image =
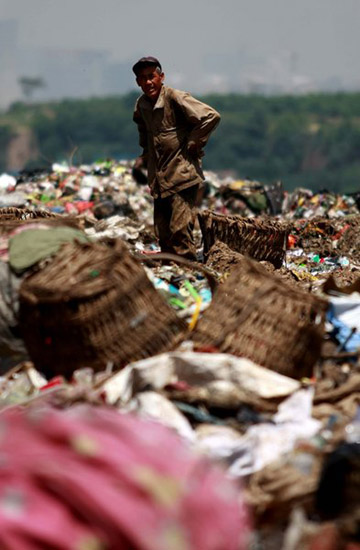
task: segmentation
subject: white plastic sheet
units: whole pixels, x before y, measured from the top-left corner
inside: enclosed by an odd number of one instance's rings
[[[220,428],[210,429],[208,433],[203,433],[198,442],[201,449],[213,458],[225,459],[229,466],[229,474],[234,477],[242,477],[254,473],[292,450],[299,439],[308,439],[314,436],[321,428],[321,422],[311,418],[313,391],[312,387],[298,391],[283,402],[280,406],[277,414],[273,415],[273,423],[263,423],[250,427],[245,435],[236,437],[235,432]]]
[[[170,401],[160,394],[155,392],[150,391],[148,392],[142,392],[135,396],[126,407],[121,410],[128,412],[135,412],[141,417],[159,422],[168,427],[175,430],[177,433],[185,439],[191,441],[195,441],[195,433],[187,419],[186,419]]]
[[[108,401],[114,403],[119,400],[125,403],[139,390],[149,385],[156,390],[162,389],[166,385],[180,380],[186,382],[190,385],[206,387],[210,383],[217,381],[229,381],[243,390],[250,391],[262,398],[271,398],[286,397],[300,388],[299,382],[260,366],[245,358],[238,358],[228,354],[195,353],[190,351],[163,354],[130,364],[122,371],[108,381],[104,386]]]
[[[122,371],[107,381],[104,386],[108,402],[118,404],[121,410],[130,410],[152,418],[174,429],[186,439],[192,441],[201,451],[215,459],[225,460],[229,467],[229,474],[235,477],[243,477],[261,469],[284,454],[292,450],[297,440],[311,438],[321,429],[321,422],[311,418],[313,388],[302,389],[299,382],[259,366],[247,359],[239,358],[226,354],[212,354],[189,352],[173,353],[157,356],[131,364]],[[155,392],[178,380],[185,381],[190,385],[210,389],[216,387],[224,391],[236,387],[252,392],[262,398],[284,397],[272,421],[251,426],[244,435],[226,426],[201,425],[194,432],[188,422],[169,400]],[[140,393],[149,386],[155,391]]]
[[[355,328],[359,333],[360,329],[360,293],[356,292],[349,295],[333,296],[330,298],[330,302],[333,306],[335,316],[342,322],[351,328]]]

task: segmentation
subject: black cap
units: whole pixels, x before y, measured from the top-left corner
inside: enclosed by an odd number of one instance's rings
[[[136,62],[132,69],[136,76],[138,73],[142,68],[150,66],[155,66],[159,68],[162,72],[162,68],[160,63],[157,58],[150,56],[146,56],[148,57],[143,57]]]

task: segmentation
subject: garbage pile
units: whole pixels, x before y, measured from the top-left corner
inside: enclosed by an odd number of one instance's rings
[[[22,450],[21,445],[46,433],[47,467],[19,460],[12,463],[11,472],[0,466],[0,519],[5,548],[33,548],[42,540],[51,545],[53,539],[33,520],[22,524],[24,495],[32,495],[39,511],[51,497],[55,512],[85,539],[82,548],[215,549],[236,548],[277,549],[360,548],[360,260],[359,255],[360,215],[355,198],[300,190],[286,196],[280,183],[265,187],[258,182],[236,181],[209,173],[197,226],[198,263],[161,253],[152,231],[152,202],[144,174],[134,172],[131,162],[106,162],[74,168],[58,165],[52,171],[0,178],[0,347],[1,351],[0,420],[19,431],[19,440],[0,440],[0,455]],[[208,466],[199,466],[199,477],[180,478],[182,452],[193,466],[211,460],[233,481],[221,479],[222,489],[206,485]],[[65,451],[70,420],[81,424],[85,434],[75,447],[82,459]],[[128,478],[129,463],[144,452],[141,477]],[[90,469],[99,461],[93,437],[105,449],[98,475]],[[152,443],[153,470],[142,445]],[[143,534],[134,529],[133,519],[144,517]],[[66,455],[70,467],[60,475],[59,464]],[[59,533],[58,548],[69,547]],[[95,424],[105,438],[100,441],[94,431]],[[8,520],[10,508],[20,523]],[[234,487],[241,503],[233,506]],[[6,478],[15,481],[10,491]],[[96,520],[94,510],[102,510]]]
[[[315,193],[307,189],[300,189],[288,194],[284,198],[283,211],[288,219],[307,219],[315,217],[326,217],[330,219],[342,218],[345,215],[358,214],[359,200],[358,193],[354,193],[350,195],[341,195],[325,190]]]

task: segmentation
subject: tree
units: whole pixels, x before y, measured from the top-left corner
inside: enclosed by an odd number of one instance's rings
[[[29,103],[35,91],[35,90],[46,87],[45,81],[40,77],[30,77],[24,76],[17,79],[20,85],[24,96]]]

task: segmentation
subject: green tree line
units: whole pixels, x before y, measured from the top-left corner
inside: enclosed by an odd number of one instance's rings
[[[281,179],[288,190],[300,186],[318,190],[325,188],[340,192],[351,192],[360,190],[360,93],[338,93],[272,97],[233,94],[219,95],[210,95],[200,98],[216,108],[222,116],[221,124],[209,141],[204,160],[204,168],[217,171],[232,171],[240,178],[249,177],[266,183]],[[35,135],[39,151],[39,159],[31,162],[32,166],[48,164],[68,158],[76,150],[73,160],[75,164],[88,163],[101,158],[132,159],[139,154],[137,130],[132,120],[132,111],[138,93],[131,93],[120,97],[96,98],[81,100],[66,100],[56,103],[37,105],[13,104],[6,115],[7,120],[26,121]]]

